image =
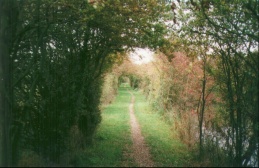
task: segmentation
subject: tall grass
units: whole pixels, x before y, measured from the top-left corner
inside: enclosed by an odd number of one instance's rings
[[[156,162],[156,166],[162,167],[167,166],[171,166],[175,167],[182,166],[190,166],[190,160],[191,158],[190,153],[187,148],[181,141],[176,138],[176,134],[174,134],[174,130],[171,130],[171,126],[163,120],[159,113],[152,112],[151,108],[144,96],[139,92],[134,92],[135,98],[135,114],[141,127],[142,133],[148,146],[149,146],[152,157],[152,159]]]

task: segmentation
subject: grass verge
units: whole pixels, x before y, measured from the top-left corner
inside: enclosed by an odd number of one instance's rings
[[[179,139],[178,141],[176,137],[171,129],[170,125],[163,121],[161,117],[158,113],[152,112],[151,108],[144,96],[140,92],[132,91],[135,96],[135,114],[139,123],[141,128],[142,134],[145,138],[145,141],[147,144],[149,146],[153,161],[156,163],[156,166],[163,167],[169,167],[190,166],[189,164],[191,157],[189,152],[186,146]]]
[[[123,156],[125,152],[129,153],[130,148],[126,147],[132,145],[130,127],[130,118],[128,109],[131,98],[131,95],[127,92],[128,87],[121,87],[116,98],[114,102],[105,108],[102,113],[102,121],[99,127],[95,136],[94,137],[94,141],[93,145],[89,147],[84,151],[77,156],[77,162],[76,166],[91,166],[89,167],[100,166],[117,167],[122,165],[125,161]],[[133,166],[134,164],[133,162],[131,163],[128,161],[126,166]]]

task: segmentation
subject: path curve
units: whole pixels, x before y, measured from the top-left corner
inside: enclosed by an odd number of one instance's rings
[[[133,143],[133,157],[139,167],[154,167],[155,165],[151,158],[149,150],[147,145],[145,144],[144,139],[144,138],[141,133],[141,130],[134,113],[134,106],[135,98],[133,94],[131,92],[130,94],[132,95],[131,100],[131,102],[129,106],[130,117],[131,131],[131,135]]]

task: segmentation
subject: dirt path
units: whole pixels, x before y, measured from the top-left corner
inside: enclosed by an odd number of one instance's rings
[[[130,117],[131,131],[131,135],[133,143],[133,157],[135,161],[139,167],[154,167],[155,165],[151,158],[148,147],[147,146],[144,141],[144,137],[142,136],[140,127],[136,119],[134,112],[134,104],[135,98],[133,94],[131,93],[132,96],[130,105],[129,106]]]

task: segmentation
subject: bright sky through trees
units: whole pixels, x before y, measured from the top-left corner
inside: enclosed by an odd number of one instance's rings
[[[153,52],[147,48],[143,49],[145,48],[136,48],[132,53],[131,51],[129,55],[130,59],[134,62],[132,63],[139,64],[147,63],[153,60],[153,56],[154,52]]]

